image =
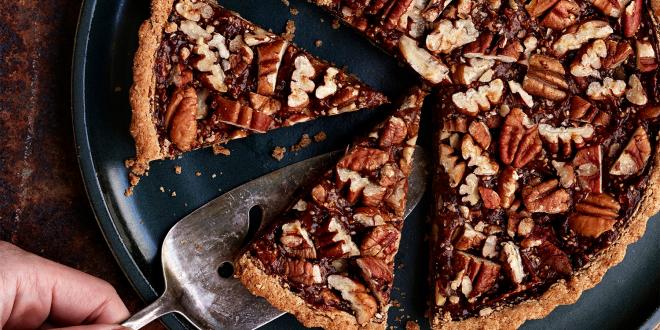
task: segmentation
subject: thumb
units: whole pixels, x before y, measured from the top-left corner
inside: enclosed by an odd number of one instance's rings
[[[50,330],[132,330],[132,329],[118,325],[113,325],[105,324],[107,325],[99,324],[96,324],[92,325],[82,325],[62,328],[52,329]]]

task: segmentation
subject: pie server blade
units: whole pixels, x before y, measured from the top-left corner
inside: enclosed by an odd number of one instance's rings
[[[284,314],[273,307],[262,298],[252,295],[237,279],[232,277],[233,261],[245,246],[249,232],[254,232],[258,224],[250,225],[249,212],[255,206],[261,209],[263,224],[285,210],[297,196],[301,187],[320,176],[335,163],[342,153],[338,151],[318,156],[280,169],[236,188],[209,202],[182,219],[170,229],[163,242],[161,255],[165,284],[165,291],[158,299],[126,321],[122,325],[129,328],[138,329],[167,313],[178,313],[199,329],[254,329]],[[421,147],[416,147],[412,172],[409,179],[409,194],[405,217],[409,214],[422,197],[427,183],[428,160]]]

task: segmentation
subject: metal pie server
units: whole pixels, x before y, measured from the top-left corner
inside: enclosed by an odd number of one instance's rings
[[[332,166],[341,155],[341,150],[315,157],[280,169],[236,188],[209,202],[182,219],[169,230],[162,245],[161,255],[165,286],[164,293],[155,301],[126,321],[122,325],[129,328],[138,329],[167,313],[178,313],[199,329],[253,329],[267,323],[283,314],[262,298],[254,296],[232,275],[233,269],[232,263],[249,239],[248,234],[259,228],[250,228],[249,211],[256,206],[261,208],[263,225],[290,206],[302,188],[319,177]],[[409,193],[405,216],[409,214],[422,197],[427,183],[427,159],[422,149],[417,147],[414,154],[414,165],[409,180]]]

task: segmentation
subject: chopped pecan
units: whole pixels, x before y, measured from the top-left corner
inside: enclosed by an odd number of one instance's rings
[[[567,163],[553,160],[551,163],[557,172],[560,182],[561,186],[565,188],[569,188],[573,186],[575,182],[575,171],[572,165]]]
[[[515,193],[518,188],[518,179],[519,177],[515,169],[511,167],[506,167],[501,173],[499,177],[498,190],[498,194],[500,198],[502,208],[509,208],[512,204],[515,197]]]
[[[452,101],[460,110],[463,113],[470,116],[476,116],[481,111],[487,111],[491,109],[492,105],[497,104],[500,102],[503,95],[504,85],[502,79],[495,79],[488,84],[480,86],[477,88],[471,88],[464,92],[458,92],[452,95]]]
[[[481,187],[479,187],[479,192],[484,204],[484,207],[488,209],[495,209],[500,208],[501,204],[501,200],[497,192],[489,188]]]
[[[658,67],[658,63],[655,51],[650,41],[646,40],[636,40],[636,65],[640,72],[649,72],[654,71]]]
[[[597,81],[591,82],[588,87],[586,93],[591,99],[596,100],[604,100],[612,98],[615,99],[622,96],[626,89],[626,85],[625,81],[619,80],[615,80],[607,76],[601,83]]]
[[[569,51],[579,49],[584,44],[590,40],[595,39],[602,39],[607,37],[613,33],[613,29],[609,26],[608,22],[599,20],[591,20],[580,24],[575,30],[574,32],[569,32],[561,36],[558,40],[553,43],[552,48],[557,56],[563,56]]]
[[[648,100],[647,96],[641,81],[635,74],[631,74],[628,84],[630,88],[626,93],[626,99],[632,103],[636,105],[642,106],[647,104]]]
[[[480,232],[475,230],[471,225],[465,223],[463,226],[455,230],[453,234],[453,245],[456,250],[466,251],[470,249],[478,248],[486,238],[486,236]]]
[[[484,149],[488,149],[490,145],[491,141],[491,136],[488,128],[483,122],[474,120],[469,126],[468,130],[470,134],[473,138],[475,142]]]
[[[432,83],[437,84],[446,81],[450,81],[449,74],[449,68],[440,60],[424,49],[420,48],[415,40],[405,35],[403,35],[399,40],[399,49],[403,57],[410,66],[425,79]]]
[[[497,263],[466,253],[458,251],[452,256],[452,267],[457,276],[456,284],[452,284],[452,289],[457,290],[461,285],[461,292],[469,298],[477,297],[488,291],[496,283],[501,267]]]
[[[439,144],[439,153],[440,163],[448,175],[449,179],[449,184],[452,188],[457,186],[462,180],[465,173],[466,167],[466,163],[460,160],[458,155],[454,155],[455,149],[448,145],[444,144]]]
[[[385,152],[379,149],[362,147],[357,147],[341,159],[337,165],[337,168],[346,168],[355,171],[361,171],[365,169],[368,171],[372,171],[378,169],[389,160],[389,155]]]
[[[643,0],[632,0],[625,9],[624,14],[623,20],[624,34],[625,37],[630,37],[634,36],[637,32],[641,24]]]
[[[502,244],[501,259],[504,264],[504,268],[512,282],[516,284],[520,284],[523,280],[525,276],[525,273],[523,267],[519,249],[513,242],[506,242]]]
[[[607,194],[589,194],[586,199],[576,204],[576,213],[572,214],[568,219],[569,226],[573,231],[582,236],[597,238],[603,233],[612,229],[615,223],[620,209],[620,205],[614,198]]]
[[[366,227],[370,227],[382,225],[392,220],[388,213],[382,212],[379,208],[373,207],[361,207],[356,209],[352,219]]]
[[[570,102],[570,110],[569,117],[571,120],[593,124],[595,126],[606,126],[610,122],[611,116],[607,112],[599,110],[597,107],[592,106],[592,104],[586,100],[579,96],[576,95],[571,97]]]
[[[576,23],[579,17],[580,13],[580,6],[572,0],[560,0],[553,8],[543,19],[541,22],[541,25],[548,28],[556,30],[562,30]]]
[[[360,246],[360,250],[363,256],[373,256],[385,260],[388,264],[392,262],[398,246],[400,238],[400,233],[396,228],[386,223],[385,225],[377,226],[367,233]]]
[[[606,40],[607,48],[607,52],[608,56],[601,61],[603,69],[612,69],[617,67],[628,59],[631,54],[632,54],[633,50],[629,42],[625,41]]]
[[[576,154],[572,164],[580,186],[583,190],[595,193],[602,193],[602,151],[600,145],[595,145],[586,148],[580,149]]]
[[[169,125],[169,135],[171,140],[180,151],[187,151],[191,149],[197,135],[197,122],[196,118],[197,110],[197,95],[193,87],[188,87],[183,90],[177,90],[173,96],[167,108],[167,113],[165,119],[166,125]],[[167,117],[171,113],[171,117]]]
[[[541,183],[525,186],[522,191],[523,200],[526,207],[530,212],[539,213],[546,213],[553,214],[565,212],[570,208],[571,202],[571,197],[567,190],[559,187],[559,182],[555,178]]]
[[[479,34],[479,33],[471,19],[459,19],[453,22],[447,19],[443,19],[436,23],[435,29],[426,36],[426,48],[434,53],[450,54],[455,49],[471,42],[475,41]]]
[[[580,127],[553,127],[547,124],[539,124],[539,133],[552,153],[557,154],[561,148],[563,156],[567,157],[572,153],[573,145],[578,148],[582,147],[586,142],[589,139],[593,136],[594,132],[593,126],[587,124],[587,125]]]
[[[386,306],[389,302],[390,290],[393,277],[392,269],[381,259],[368,256],[356,259],[356,263],[360,270],[362,276],[367,283],[372,292],[381,306]]]
[[[583,77],[592,76],[597,78],[601,78],[598,70],[602,67],[602,60],[608,56],[606,42],[602,39],[598,39],[583,47],[582,48],[573,61],[570,67],[571,74],[577,77]]]
[[[400,118],[392,115],[389,119],[380,130],[379,138],[378,143],[381,148],[385,148],[402,143],[407,136],[407,126],[405,122]]]
[[[330,275],[328,278],[328,283],[329,287],[340,292],[343,299],[349,302],[353,311],[355,312],[358,324],[363,325],[367,324],[375,315],[377,311],[377,303],[374,297],[369,294],[367,288],[361,284],[345,276],[339,275]]]
[[[524,90],[531,94],[555,101],[559,101],[565,99],[567,95],[565,91],[569,88],[565,76],[565,71],[560,61],[548,56],[540,55],[532,55],[529,60],[529,68],[527,73],[523,80],[522,86]]]
[[[307,231],[302,227],[300,221],[295,221],[295,222],[282,225],[282,233],[280,240],[285,250],[292,255],[307,259],[311,259],[316,258],[316,251]]]
[[[590,3],[597,8],[606,15],[617,18],[621,16],[621,3],[617,0],[589,0]]]
[[[257,94],[269,96],[274,93],[276,85],[276,80],[281,62],[288,44],[284,39],[279,39],[269,43],[257,46],[258,60]]]
[[[479,179],[475,174],[471,173],[465,179],[465,184],[459,185],[459,194],[464,195],[461,200],[464,202],[468,202],[473,206],[477,204],[480,199],[478,191],[478,187]]]
[[[518,108],[514,108],[508,114],[500,134],[500,158],[504,164],[519,168],[524,166],[536,158],[542,150],[538,129],[535,125],[529,129],[525,129],[525,125],[529,120],[523,111]]]
[[[288,259],[284,264],[284,273],[291,281],[306,285],[310,285],[323,283],[324,279],[323,273],[319,265],[313,264],[313,263],[298,259]]]
[[[639,126],[635,131],[627,144],[609,171],[610,175],[623,176],[633,175],[642,171],[651,155],[651,144],[647,133],[643,127]]]
[[[473,173],[476,175],[493,175],[497,173],[499,169],[499,165],[490,156],[487,151],[484,150],[479,146],[474,143],[474,139],[469,135],[464,135],[461,147],[462,156],[468,163],[467,165],[471,167],[476,166]]]
[[[336,217],[332,217],[321,226],[319,228],[316,233],[317,237],[318,255],[331,258],[338,258],[355,256],[360,255],[360,251],[357,246],[352,240],[350,235],[348,232]]]

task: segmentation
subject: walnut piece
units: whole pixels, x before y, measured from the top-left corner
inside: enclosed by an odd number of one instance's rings
[[[464,92],[458,92],[452,95],[452,101],[465,115],[476,116],[481,111],[486,111],[490,110],[492,105],[499,103],[503,95],[504,84],[501,79],[492,80],[488,85],[483,85],[477,88],[471,88]]]
[[[340,275],[330,275],[328,278],[328,283],[329,287],[340,292],[343,299],[347,301],[351,304],[351,308],[355,313],[358,324],[363,325],[367,324],[375,315],[377,311],[377,303],[374,297],[370,295],[366,287],[348,277]]]
[[[646,165],[651,154],[651,144],[647,133],[643,127],[639,126],[635,131],[627,144],[609,171],[610,175],[625,176],[633,175],[643,170]]]
[[[569,51],[579,49],[584,44],[590,40],[595,39],[602,39],[607,37],[614,32],[613,30],[606,21],[594,20],[581,23],[574,32],[570,32],[563,35],[556,41],[553,43],[552,48],[557,56],[563,56]]]
[[[302,227],[300,221],[295,221],[292,223],[284,224],[282,227],[282,236],[280,237],[280,241],[287,252],[295,256],[307,259],[311,259],[316,258],[316,251],[307,231]]]
[[[568,219],[569,227],[580,236],[595,238],[599,237],[603,233],[612,229],[615,223],[620,209],[620,205],[614,198],[607,194],[589,194],[586,199],[576,204],[576,213],[572,214]]]
[[[435,53],[449,54],[451,51],[471,42],[475,41],[479,34],[479,33],[471,19],[459,19],[453,22],[447,19],[443,19],[436,23],[435,29],[426,36],[426,48],[432,52]]]
[[[559,182],[555,178],[547,181],[533,185],[525,186],[522,191],[524,203],[528,211],[535,213],[542,213],[555,214],[565,212],[570,208],[571,202],[571,197],[567,190],[559,187]]]
[[[420,48],[415,40],[405,35],[403,35],[399,40],[399,49],[403,57],[410,66],[425,79],[434,84],[440,83],[444,81],[452,81],[449,77],[449,68],[439,59],[435,57],[425,49]]]
[[[551,57],[543,55],[532,55],[529,60],[529,68],[523,80],[522,86],[524,90],[531,94],[555,101],[559,101],[565,99],[567,95],[565,91],[569,88],[565,76],[565,71],[560,61]]]

